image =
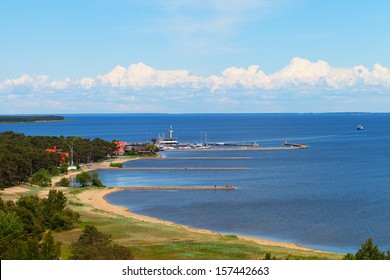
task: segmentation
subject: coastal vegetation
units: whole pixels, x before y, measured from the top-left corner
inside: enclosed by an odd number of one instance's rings
[[[76,175],[76,182],[80,184],[82,188],[83,187],[90,186],[100,187],[104,187],[104,186],[98,177],[98,173],[94,172],[90,174],[91,173],[86,172],[82,172],[82,173]]]
[[[122,168],[123,167],[123,163],[118,162],[114,163],[116,162],[111,162],[109,166],[112,167],[118,168]]]
[[[10,123],[25,122],[29,122],[48,121],[63,121],[65,117],[61,116],[48,115],[42,116],[38,116],[34,115],[30,116],[25,115],[27,116],[0,116],[0,123]]]
[[[87,225],[84,229],[82,233],[76,242],[72,243],[71,248],[72,254],[70,258],[76,260],[127,260],[132,259],[132,255],[130,250],[127,247],[112,243],[112,240],[109,235],[103,233],[97,230],[95,226]]]
[[[47,198],[40,198],[36,195],[23,196],[15,202],[11,201],[3,201],[0,197],[0,259],[22,259],[45,260],[55,260],[62,259],[63,250],[62,246],[62,242],[54,238],[54,234],[63,233],[68,234],[80,221],[80,215],[76,212],[67,207],[67,199],[63,192],[53,189],[48,192]],[[82,232],[77,241],[71,244],[68,259],[101,260],[132,259],[132,252],[126,247],[113,243],[110,236],[99,231],[95,226],[87,225]],[[73,205],[81,205],[74,202]]]
[[[372,238],[368,238],[365,243],[362,244],[360,249],[354,254],[348,253],[344,258],[344,259],[349,260],[390,260],[390,249],[386,252],[379,250],[378,245],[374,245],[373,240]]]
[[[50,190],[47,198],[40,199],[37,195],[31,196],[23,196],[15,202],[9,201],[3,201],[0,197],[0,259],[59,259],[61,252],[61,243],[53,239],[52,231],[60,231],[72,229],[75,223],[79,218],[79,214],[65,207],[67,199],[63,193],[56,190]]]
[[[104,159],[108,156],[111,156],[116,149],[116,144],[97,138],[92,140],[79,137],[66,137],[62,136],[58,137],[46,136],[28,136],[10,131],[0,133],[0,189],[26,182],[31,178],[33,184],[44,186],[50,185],[47,172],[51,176],[55,176],[61,173],[67,173],[68,163],[66,162],[70,160],[71,147],[73,150],[73,159],[75,163],[86,163],[92,161],[96,162]],[[56,149],[57,152],[48,152],[47,149],[53,147],[61,147]]]

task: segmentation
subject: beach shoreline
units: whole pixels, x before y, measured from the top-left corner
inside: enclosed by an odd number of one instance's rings
[[[117,215],[139,221],[173,227],[195,233],[213,236],[218,236],[229,235],[206,229],[202,229],[184,225],[144,215],[134,213],[128,208],[110,203],[107,199],[107,196],[113,193],[128,190],[144,190],[149,188],[146,186],[134,186],[132,187],[111,187],[84,189],[79,193],[74,196],[81,204],[88,205],[88,211],[93,212],[97,210],[108,214],[114,217]],[[52,188],[43,188],[37,192],[38,196],[43,197],[47,195],[50,189],[55,189],[63,191],[67,193],[70,188],[58,186],[58,184],[62,178],[69,178],[70,176],[74,176],[82,172],[89,172],[101,169],[114,168],[109,166],[111,161],[102,161],[104,162],[94,163],[90,166],[83,166],[81,170],[69,173],[65,175],[53,177],[52,180]],[[303,252],[322,253],[334,253],[321,250],[314,249],[302,246],[298,244],[271,240],[262,238],[239,235],[237,237],[239,240],[253,242],[259,245],[281,247],[289,249],[298,250]],[[28,188],[21,186],[16,186],[5,189],[7,190],[1,193],[14,193],[15,197],[18,196],[23,195],[23,189],[27,193]],[[131,160],[136,160],[141,158],[118,158],[113,162],[125,162]],[[163,186],[158,188],[162,191],[165,189],[175,188],[180,189],[179,186]],[[197,189],[205,188],[205,192],[212,188],[206,188],[203,186]]]
[[[80,201],[82,203],[90,204],[93,208],[100,210],[110,212],[114,214],[137,220],[185,229],[191,232],[214,235],[221,235],[221,233],[205,229],[201,229],[179,224],[173,222],[131,212],[131,209],[125,207],[112,204],[106,199],[107,196],[113,193],[125,190],[136,189],[137,187],[128,188],[124,187],[110,187],[101,189],[85,190],[76,196]],[[308,248],[297,244],[285,242],[269,240],[256,237],[242,236],[237,237],[242,240],[254,242],[260,245],[269,246],[277,246],[305,251],[320,252],[325,252],[325,251]],[[73,172],[67,175],[66,177],[73,176],[83,171],[87,172],[104,169],[116,169],[109,166],[110,162],[108,161],[104,161],[99,163],[94,163],[90,166],[84,166],[81,171]],[[117,158],[112,162],[121,163],[133,160],[138,160],[142,158],[137,157],[135,158]],[[55,178],[52,183],[53,187],[59,182],[61,178]],[[146,186],[138,186],[139,189],[146,189]]]
[[[221,235],[221,233],[205,229],[201,229],[179,224],[169,221],[162,220],[160,219],[131,212],[131,209],[125,207],[112,204],[105,198],[110,194],[121,191],[126,190],[126,188],[117,188],[114,187],[110,188],[86,190],[76,196],[82,203],[90,204],[93,208],[113,213],[114,214],[141,221],[155,223],[163,225],[176,227],[193,232],[212,235]],[[326,252],[324,251],[308,248],[292,243],[269,240],[255,237],[241,236],[236,236],[242,240],[251,241],[264,246],[277,246],[305,251],[320,252]]]

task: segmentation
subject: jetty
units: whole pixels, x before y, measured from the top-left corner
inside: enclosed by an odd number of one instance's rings
[[[246,170],[246,168],[236,167],[140,167],[124,168],[120,168],[104,167],[98,169],[103,170],[139,170],[152,171],[165,170],[169,171],[196,170]]]
[[[284,146],[287,146],[291,148],[302,149],[306,149],[310,146],[307,145],[301,144],[292,143],[288,143],[286,140],[284,143]]]
[[[213,146],[237,146],[241,147],[243,146],[252,147],[256,147],[260,146],[260,144],[254,143],[208,143],[208,145]]]
[[[142,186],[116,187],[114,188],[116,189],[118,188],[122,190],[144,191],[176,191],[189,190],[194,191],[198,190],[203,191],[207,190],[208,191],[222,191],[220,190],[227,191],[236,190],[236,186],[227,185],[223,186],[217,185],[213,186],[182,186],[184,187],[176,186],[160,186],[146,187]]]
[[[229,156],[223,157],[191,157],[187,156],[189,157],[170,157],[166,159],[173,160],[245,160],[252,159],[252,157],[227,157]]]
[[[231,147],[229,148],[215,147],[204,149],[196,149],[198,148],[190,149],[168,149],[163,151],[166,152],[186,152],[197,151],[195,152],[204,151],[285,151],[290,150],[307,149],[308,147],[307,145],[299,144],[292,144],[288,143],[290,144],[284,144],[284,146],[276,147],[244,147],[246,146],[240,147]]]

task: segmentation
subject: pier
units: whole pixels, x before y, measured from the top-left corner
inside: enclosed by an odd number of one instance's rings
[[[286,140],[284,143],[285,146],[289,146],[291,148],[301,149],[305,149],[309,147],[308,145],[300,144],[292,143],[288,143]]]
[[[173,160],[245,160],[252,159],[252,157],[169,157],[166,159]]]
[[[116,190],[118,188],[122,190],[144,191],[175,191],[180,190],[178,191],[187,190],[196,191],[198,190],[203,191],[207,190],[208,191],[227,191],[236,190],[236,187],[230,185],[222,186],[218,185],[220,186],[214,185],[216,186],[182,186],[184,187],[176,186],[163,186],[143,187],[139,186],[119,187],[115,187]]]
[[[284,146],[276,147],[242,147],[220,148],[215,147],[211,148],[202,148],[196,149],[198,148],[190,149],[167,149],[163,151],[165,152],[177,152],[206,151],[283,151],[292,150],[305,149],[309,147],[307,145],[299,144],[293,144],[287,143],[289,144],[284,144]]]
[[[256,147],[260,146],[260,144],[254,143],[207,143],[211,146],[241,146]]]
[[[100,170],[140,170],[151,171],[166,170],[171,171],[196,170],[242,170],[246,170],[246,168],[236,167],[143,167],[123,168],[118,168],[106,167],[104,168],[100,168]]]

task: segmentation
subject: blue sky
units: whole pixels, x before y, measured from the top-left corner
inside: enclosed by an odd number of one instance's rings
[[[151,0],[147,1],[125,0],[102,0],[34,1],[2,0],[0,7],[0,114],[34,113],[165,112],[179,113],[194,112],[332,112],[349,111],[390,112],[390,2],[383,0],[360,1],[278,0],[187,0]]]

